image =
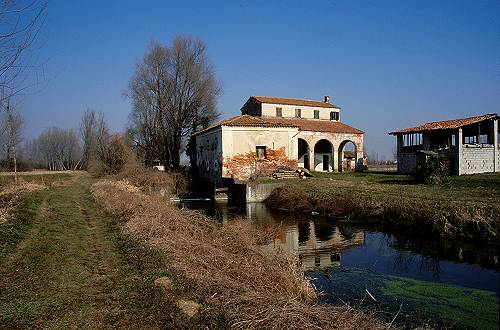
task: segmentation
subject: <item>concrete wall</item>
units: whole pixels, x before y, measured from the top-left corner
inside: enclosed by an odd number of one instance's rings
[[[285,185],[285,183],[248,183],[246,186],[246,202],[261,202],[265,200],[271,193],[274,189]]]
[[[330,120],[330,112],[340,112],[340,109],[336,108],[326,108],[303,106],[290,105],[270,104],[262,104],[262,116],[276,117],[276,108],[278,107],[282,108],[282,117],[295,118],[295,109],[301,109],[301,118],[314,119],[314,110],[319,110],[319,119],[326,120]]]
[[[417,156],[416,152],[409,153],[405,153],[401,152],[398,155],[398,172],[407,174],[411,174],[416,173],[417,167]]]
[[[463,146],[462,153],[462,158],[460,162],[460,174],[470,174],[490,172],[494,172],[494,147],[469,147]]]

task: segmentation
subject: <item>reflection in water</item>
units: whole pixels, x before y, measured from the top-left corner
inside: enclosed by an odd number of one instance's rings
[[[418,239],[399,233],[388,234],[340,224],[334,220],[293,212],[271,209],[260,203],[248,203],[242,206],[232,206],[224,203],[191,202],[182,204],[186,207],[201,210],[222,222],[242,217],[252,220],[256,226],[279,226],[278,234],[274,241],[264,247],[268,251],[278,248],[292,252],[300,258],[306,271],[321,270],[328,272],[331,267],[358,268],[387,275],[407,277],[411,279],[458,285],[473,288],[493,291],[499,294],[499,275],[498,252],[495,248],[470,245],[436,239]],[[332,269],[333,273],[339,269]]]
[[[269,209],[262,203],[250,203],[240,207],[230,206],[226,203],[190,203],[181,206],[202,210],[208,215],[224,223],[235,218],[248,218],[258,227],[270,226],[279,228],[273,241],[262,247],[269,253],[279,250],[288,251],[298,256],[304,268],[316,287],[323,292],[322,302],[336,304],[360,304],[367,301],[366,294],[367,287],[377,298],[379,308],[394,315],[399,309],[403,326],[418,326],[425,322],[442,322],[447,325],[454,324],[459,327],[486,328],[498,328],[499,263],[497,249],[490,247],[468,245],[461,242],[415,238],[399,233],[390,234],[344,225],[333,220],[298,213]]]
[[[341,251],[356,246],[362,245],[364,241],[364,234],[362,230],[353,231],[350,239],[345,239],[341,234],[339,227],[325,223],[310,221],[302,221],[297,224],[293,225],[282,226],[278,236],[274,241],[268,244],[263,247],[268,253],[279,249],[290,252],[298,256],[303,266],[304,270],[308,271],[325,269],[334,266],[340,266],[341,256]]]

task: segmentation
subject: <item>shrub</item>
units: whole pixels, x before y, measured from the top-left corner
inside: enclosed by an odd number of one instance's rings
[[[121,172],[127,162],[134,161],[129,147],[125,143],[122,137],[118,134],[113,134],[109,139],[102,147],[98,154],[97,159],[90,161],[88,168],[88,170],[93,176],[100,177],[106,175],[114,175]]]
[[[446,156],[439,154],[436,155],[428,156],[422,167],[417,174],[418,180],[426,184],[444,184],[447,180],[449,176],[450,172],[450,164],[448,159]]]

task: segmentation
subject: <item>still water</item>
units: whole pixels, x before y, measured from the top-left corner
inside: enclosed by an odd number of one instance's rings
[[[249,203],[240,207],[230,206],[225,202],[187,201],[180,203],[181,207],[201,210],[218,221],[226,222],[238,217],[245,217],[260,227],[279,225],[280,230],[274,240],[262,248],[267,250],[282,249],[297,255],[301,261],[306,275],[320,293],[320,302],[337,305],[346,304],[372,312],[376,316],[390,322],[395,318],[394,324],[407,328],[428,324],[434,327],[456,328],[499,329],[500,266],[498,250],[494,247],[478,246],[436,239],[417,239],[396,233],[386,233],[350,225],[331,219],[288,211],[271,209],[260,203]]]

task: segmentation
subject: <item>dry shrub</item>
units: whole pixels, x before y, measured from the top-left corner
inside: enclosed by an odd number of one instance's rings
[[[134,161],[131,160],[125,164],[121,172],[114,177],[118,180],[125,179],[134,185],[139,187],[148,192],[160,192],[166,196],[180,196],[185,195],[188,191],[188,182],[184,173],[168,172],[163,172],[145,168]]]
[[[229,319],[232,328],[241,329],[259,328],[264,329],[286,328],[293,329],[365,328],[384,328],[381,324],[362,313],[346,307],[319,306],[313,304],[316,297],[314,290],[305,278],[296,258],[284,253],[266,256],[256,244],[256,240],[263,239],[253,235],[254,230],[249,222],[239,221],[222,226],[199,212],[188,210],[181,210],[169,204],[159,196],[145,194],[127,186],[125,182],[102,180],[92,186],[91,191],[95,199],[103,204],[109,211],[126,219],[125,229],[136,239],[158,246],[165,253],[171,271],[181,275],[194,283],[200,296],[205,298],[206,304],[218,306],[224,310]]]
[[[114,175],[120,173],[123,169],[126,163],[130,162],[133,158],[130,148],[126,144],[123,139],[119,134],[112,134],[108,141],[105,142],[99,149],[96,159],[89,161],[88,170],[94,177],[101,177],[105,175]]]

